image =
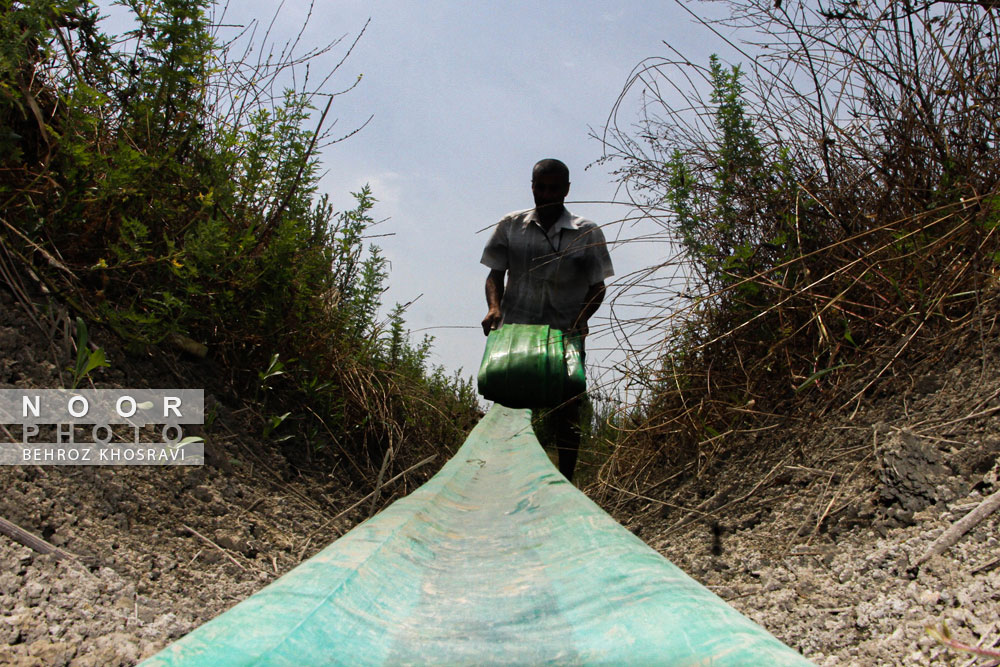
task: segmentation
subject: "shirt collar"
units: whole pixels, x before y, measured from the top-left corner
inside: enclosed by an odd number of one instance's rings
[[[552,236],[564,229],[571,229],[576,230],[580,229],[580,218],[573,215],[564,207],[563,213],[560,217],[552,226],[549,230],[548,235]],[[534,223],[540,225],[538,221],[535,209],[531,209],[525,219],[528,224]]]

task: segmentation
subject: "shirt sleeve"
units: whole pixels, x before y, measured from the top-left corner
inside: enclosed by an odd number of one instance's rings
[[[493,270],[507,270],[509,267],[508,254],[507,219],[505,218],[498,223],[484,249],[480,262],[484,265]]]
[[[587,245],[590,256],[587,271],[588,280],[590,285],[599,283],[614,275],[614,269],[603,232],[596,224],[588,233]]]

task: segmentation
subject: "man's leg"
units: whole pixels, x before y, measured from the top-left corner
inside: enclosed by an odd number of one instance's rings
[[[563,404],[555,409],[553,416],[554,438],[556,442],[560,472],[572,483],[582,437],[582,417],[585,394],[567,396]],[[580,363],[585,364],[586,355],[584,341],[578,338],[576,343],[580,353]]]
[[[580,420],[582,404],[582,396],[577,396],[570,399],[550,413],[550,421],[558,454],[559,470],[568,480],[572,481],[577,461],[581,439]]]

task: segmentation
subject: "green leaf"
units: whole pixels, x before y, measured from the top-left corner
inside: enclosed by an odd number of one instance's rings
[[[796,394],[810,386],[826,375],[837,370],[854,366],[854,364],[841,363],[835,366],[817,371],[814,373],[795,389]]]
[[[85,367],[81,375],[85,376],[98,367],[110,367],[110,364],[106,360],[104,351],[101,347],[90,353],[87,360]]]

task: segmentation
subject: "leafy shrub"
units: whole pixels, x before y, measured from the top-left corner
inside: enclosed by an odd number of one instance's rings
[[[323,126],[335,95],[316,88],[272,93],[290,69],[332,49],[336,43],[296,56],[245,63],[237,57],[240,39],[221,40],[209,0],[124,0],[137,26],[120,41],[102,33],[97,9],[89,3],[54,0],[8,2],[0,13],[0,118],[3,173],[0,189],[7,223],[2,239],[27,267],[49,257],[48,266],[36,266],[51,290],[59,292],[85,319],[109,327],[137,349],[191,339],[206,343],[215,358],[232,371],[238,390],[256,392],[261,371],[278,352],[286,370],[260,396],[264,421],[276,427],[270,416],[289,413],[278,422],[283,432],[293,429],[313,444],[303,452],[324,450],[351,458],[359,477],[382,462],[386,450],[411,440],[417,443],[400,461],[439,444],[454,443],[476,409],[465,382],[426,369],[430,340],[414,346],[404,333],[403,310],[397,307],[388,323],[380,321],[379,312],[388,274],[379,249],[364,242],[375,200],[367,186],[356,194],[356,209],[337,214],[319,191],[318,148],[335,140]]]

